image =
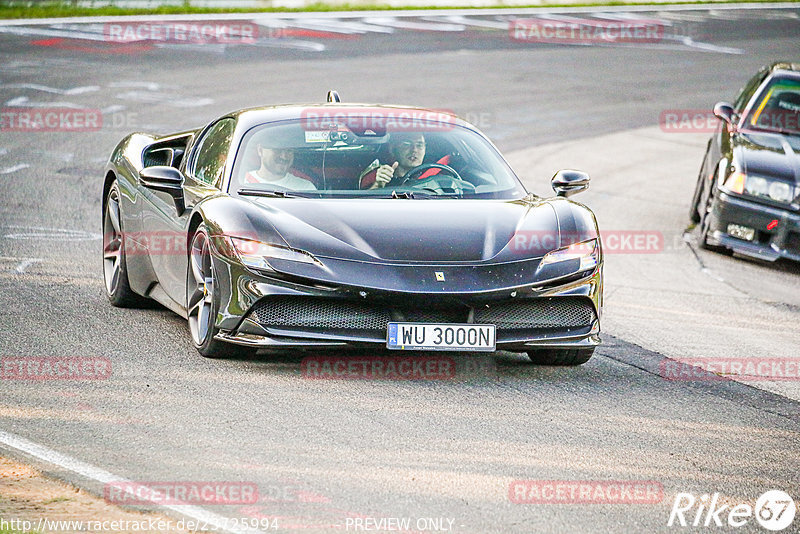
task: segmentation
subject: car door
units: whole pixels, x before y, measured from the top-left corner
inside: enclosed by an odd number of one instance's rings
[[[154,271],[161,287],[168,297],[183,308],[185,304],[185,289],[188,261],[188,225],[193,206],[205,197],[219,193],[223,175],[236,121],[230,118],[224,118],[210,125],[201,133],[193,146],[183,167],[184,177],[183,189],[186,209],[179,214],[172,198],[165,193],[152,192],[149,199],[151,206],[143,215],[143,225],[152,237],[149,241],[149,254]]]

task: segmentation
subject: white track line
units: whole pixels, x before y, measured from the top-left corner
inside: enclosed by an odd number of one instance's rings
[[[0,169],[0,175],[12,174],[13,173],[30,167],[30,164],[22,163],[24,164],[19,164],[9,167]]]
[[[720,53],[740,55],[745,53],[745,50],[737,48],[714,45],[709,43],[699,42],[695,41],[690,37],[682,37],[681,41],[684,45],[701,50]]]
[[[42,28],[27,28],[15,27],[3,24],[4,21],[0,21],[0,32],[20,35],[35,36],[58,37],[71,38],[95,41],[107,41],[108,37],[102,34],[87,32],[82,32],[71,30],[50,29]],[[41,24],[31,23],[26,26],[38,26]]]
[[[308,19],[280,20],[253,18],[252,22],[266,27],[277,28],[285,28],[289,27],[332,32],[346,34],[362,34],[370,32],[385,33],[393,33],[393,29],[382,26],[377,26],[356,21],[343,21],[336,19],[318,19],[316,18]]]
[[[75,95],[90,92],[95,92],[99,90],[99,86],[84,86],[67,89],[63,89],[55,88],[38,84],[22,83],[17,83],[13,84],[8,84],[0,85],[3,88],[25,88],[48,93],[64,95]]]
[[[325,51],[328,48],[322,43],[311,41],[291,39],[276,38],[270,39],[260,40],[252,46],[258,46],[272,48],[297,49],[306,51],[319,52]]]
[[[100,234],[79,230],[40,227],[36,226],[5,225],[7,226],[0,226],[0,228],[8,228],[13,230],[17,230],[17,232],[1,236],[7,239],[36,240],[34,239],[47,240],[70,241],[84,241],[100,239],[104,236]]]
[[[383,26],[401,29],[405,29],[427,31],[454,32],[460,32],[465,30],[465,26],[458,24],[422,22],[411,22],[399,20],[393,16],[385,16],[383,17],[365,17],[364,22],[378,26]]]
[[[445,21],[466,26],[482,27],[494,29],[508,30],[509,26],[509,22],[502,22],[494,20],[488,20],[480,18],[472,18],[456,15],[449,15],[445,16],[440,16],[420,17],[424,20],[429,21]]]
[[[76,104],[69,102],[32,102],[27,96],[20,96],[11,99],[5,102],[5,106],[12,107],[37,108],[61,108],[82,109],[82,107]]]
[[[15,272],[19,274],[24,274],[28,267],[36,263],[40,263],[44,260],[36,258],[27,259],[19,263],[15,269]]]
[[[132,482],[109,472],[16,435],[0,430],[0,444],[34,457],[38,459],[65,469],[71,472],[105,485],[112,482],[120,482],[126,484],[134,484]],[[261,532],[256,530],[233,530],[226,527],[231,522],[225,517],[206,510],[200,507],[189,505],[156,505],[157,507],[166,509],[191,518],[220,530],[233,533],[244,532],[255,534]]]

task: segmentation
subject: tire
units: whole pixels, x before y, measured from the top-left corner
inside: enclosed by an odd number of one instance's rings
[[[700,224],[699,246],[704,249],[711,251],[721,251],[725,248],[709,243],[710,221],[710,216],[713,209],[713,204],[715,199],[714,194],[713,183],[711,184],[712,190],[710,191],[706,202],[704,208],[701,213]]]
[[[689,214],[690,221],[694,223],[699,223],[701,220],[700,206],[699,205],[702,197],[703,185],[704,181],[703,170],[705,166],[705,158],[698,177],[696,187],[694,192]]]
[[[233,344],[214,339],[219,330],[215,325],[215,319],[218,309],[218,299],[216,294],[217,280],[213,265],[211,250],[211,244],[207,228],[202,223],[194,232],[188,255],[187,282],[186,286],[187,294],[186,299],[187,319],[192,340],[195,347],[202,356],[209,358],[230,358],[250,356],[256,351],[252,348]]]
[[[532,363],[540,365],[561,366],[574,366],[581,365],[589,361],[595,351],[593,347],[588,349],[544,349],[528,351],[528,356]]]
[[[116,180],[111,186],[105,200],[105,206],[103,216],[103,271],[105,292],[111,304],[116,307],[129,308],[141,307],[149,304],[149,299],[139,295],[130,288],[128,277],[124,243],[124,234],[119,203],[120,195]]]

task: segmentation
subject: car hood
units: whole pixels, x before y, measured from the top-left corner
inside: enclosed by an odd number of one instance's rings
[[[256,198],[251,201],[267,212],[269,222],[290,247],[306,251],[319,257],[378,262],[425,262],[429,263],[510,261],[541,256],[560,245],[557,209],[547,200],[522,200],[514,201],[457,199],[437,200],[387,199],[316,199],[288,198],[278,199]]]
[[[735,160],[741,163],[742,169],[745,173],[776,178],[792,183],[800,184],[800,140],[788,139],[785,135],[769,133],[742,133],[735,138]]]

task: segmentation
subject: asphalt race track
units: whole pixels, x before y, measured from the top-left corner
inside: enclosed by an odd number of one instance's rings
[[[666,526],[677,494],[718,495],[721,503],[754,505],[761,494],[777,488],[800,500],[800,389],[797,381],[665,380],[665,357],[797,357],[800,338],[800,266],[784,262],[769,265],[700,250],[688,225],[688,208],[708,133],[666,130],[658,121],[667,110],[709,110],[717,100],[730,100],[757,68],[778,59],[799,59],[800,7],[756,8],[725,7],[636,11],[384,13],[238,17],[259,28],[259,37],[248,43],[111,42],[102,22],[0,22],[0,99],[3,109],[97,109],[103,124],[85,131],[3,129],[0,140],[0,356],[75,356],[110,359],[111,375],[107,380],[65,381],[0,380],[0,451],[102,496],[107,481],[244,481],[258,485],[259,502],[156,509],[175,517],[201,517],[230,531],[242,530],[231,519],[270,518],[285,532],[366,531],[370,521],[410,519],[410,531],[502,532],[695,532],[702,527]],[[584,168],[594,177],[591,190],[576,199],[595,209],[602,230],[656,232],[664,238],[657,251],[607,254],[603,344],[589,363],[578,368],[533,367],[519,354],[451,355],[458,371],[447,380],[309,380],[301,372],[302,353],[265,354],[249,360],[205,360],[192,348],[186,321],[159,307],[136,310],[111,308],[104,295],[101,265],[100,212],[103,167],[113,146],[130,131],[170,132],[203,124],[226,111],[255,105],[322,101],[328,89],[337,89],[345,101],[409,104],[456,111],[489,134],[533,192],[549,194],[549,179],[557,168]],[[604,20],[659,20],[664,34],[654,42],[536,43],[510,39],[510,20],[545,16]],[[617,481],[659,489],[650,501],[588,503],[567,499],[551,505],[517,502],[515,481]],[[742,528],[706,526],[705,531],[765,532],[753,516]],[[799,518],[785,532],[800,530]]]

